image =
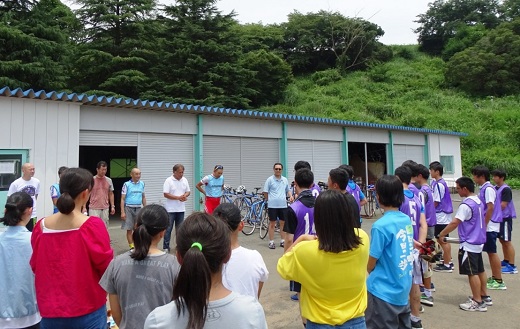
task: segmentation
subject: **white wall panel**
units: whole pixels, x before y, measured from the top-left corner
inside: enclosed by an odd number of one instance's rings
[[[243,138],[241,138],[241,182],[251,191],[256,187],[261,187],[260,191],[262,191],[267,177],[273,175],[273,169],[274,163],[279,162],[279,140],[275,139]]]
[[[393,144],[412,145],[425,145],[425,134],[406,132],[396,131],[392,131]]]
[[[287,124],[287,138],[290,139],[316,140],[339,141],[343,141],[343,128],[339,126],[326,125],[314,124],[309,124],[289,122]]]
[[[298,140],[290,139],[288,142],[288,172],[293,176],[293,169],[296,162],[301,160],[308,161],[311,165],[315,177],[315,181],[327,181],[329,171],[334,168],[337,168],[341,163],[341,142],[308,140]],[[287,177],[292,181],[293,177]]]
[[[96,130],[92,131],[86,130],[81,130],[79,137],[79,145],[84,146],[138,146],[138,132],[125,132],[103,131]]]
[[[240,118],[224,116],[217,116],[207,115],[203,117],[203,134],[206,136],[212,135],[213,136],[226,136],[249,137],[274,138],[277,139],[281,138],[282,132],[282,123],[278,121],[263,120],[244,118]]]
[[[203,174],[204,176],[212,173],[215,166],[220,165],[224,166],[223,174],[225,179],[224,183],[233,187],[234,188],[241,184],[241,154],[240,137],[208,136],[204,136],[203,143]]]
[[[394,145],[394,151],[393,149],[394,157],[394,169],[402,165],[403,162],[407,160],[412,160],[420,164],[429,165],[424,163],[424,146],[410,145]]]
[[[347,130],[348,142],[361,142],[374,143],[389,144],[389,133],[387,130],[379,129],[357,128],[352,128],[348,127]]]

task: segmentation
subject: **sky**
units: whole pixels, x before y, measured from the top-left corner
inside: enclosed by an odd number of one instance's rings
[[[316,12],[320,10],[337,11],[348,17],[360,17],[378,25],[385,31],[385,35],[379,40],[385,44],[417,44],[417,37],[412,31],[419,26],[414,22],[418,15],[426,12],[429,0],[218,0],[217,7],[224,13],[228,13],[234,10],[237,15],[236,18],[242,23],[256,23],[260,22],[264,24],[279,23],[287,21],[287,15],[295,10],[303,13]],[[159,1],[163,3],[173,2],[166,0]]]

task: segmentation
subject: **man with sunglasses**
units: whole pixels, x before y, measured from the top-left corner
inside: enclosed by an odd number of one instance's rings
[[[214,168],[213,173],[204,177],[199,183],[197,183],[196,187],[201,193],[205,195],[205,212],[209,214],[213,214],[214,209],[219,205],[223,192],[224,181],[223,170],[223,165],[216,165]],[[206,186],[203,190],[202,185]]]
[[[268,201],[268,213],[270,222],[268,231],[269,237],[269,249],[275,249],[274,235],[276,220],[280,220],[280,234],[281,236],[280,247],[284,247],[285,234],[283,229],[285,221],[287,217],[287,196],[292,202],[292,194],[290,190],[288,180],[282,176],[283,165],[280,163],[275,163],[273,167],[274,174],[267,179],[264,186],[263,194],[266,201]]]

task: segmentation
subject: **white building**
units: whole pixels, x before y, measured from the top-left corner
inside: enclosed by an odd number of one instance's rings
[[[452,179],[462,176],[460,145],[462,133],[272,113],[250,110],[240,110],[94,96],[3,88],[0,92],[0,116],[2,124],[0,131],[0,204],[4,204],[9,183],[20,175],[20,166],[25,162],[33,162],[42,186],[38,200],[38,217],[53,213],[49,188],[57,179],[57,171],[60,166],[80,166],[95,172],[96,162],[103,160],[110,164],[107,175],[115,181],[117,207],[121,185],[128,179],[130,168],[137,163],[142,172],[142,179],[146,184],[146,194],[149,203],[163,202],[162,187],[165,179],[172,174],[172,166],[177,163],[183,164],[192,191],[187,210],[199,209],[200,196],[194,187],[202,176],[211,172],[215,165],[223,165],[226,184],[233,186],[244,185],[251,191],[256,187],[262,187],[267,177],[272,174],[273,163],[280,162],[284,164],[284,175],[292,180],[294,162],[303,159],[311,163],[316,180],[327,180],[329,170],[345,163],[353,164],[357,175],[372,184],[380,174],[390,173],[405,160],[412,159],[427,166],[432,161],[438,160],[445,165],[445,178]]]

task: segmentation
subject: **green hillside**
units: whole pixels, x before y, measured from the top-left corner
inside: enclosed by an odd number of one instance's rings
[[[503,168],[520,183],[520,122],[520,96],[473,98],[459,91],[444,87],[444,62],[439,57],[432,57],[419,52],[415,46],[393,46],[394,57],[390,62],[372,67],[369,71],[348,73],[342,76],[337,70],[328,70],[297,78],[287,89],[283,104],[262,108],[267,111],[350,120],[467,132],[469,136],[461,139],[463,170],[467,175],[473,165],[484,164],[491,169]]]

